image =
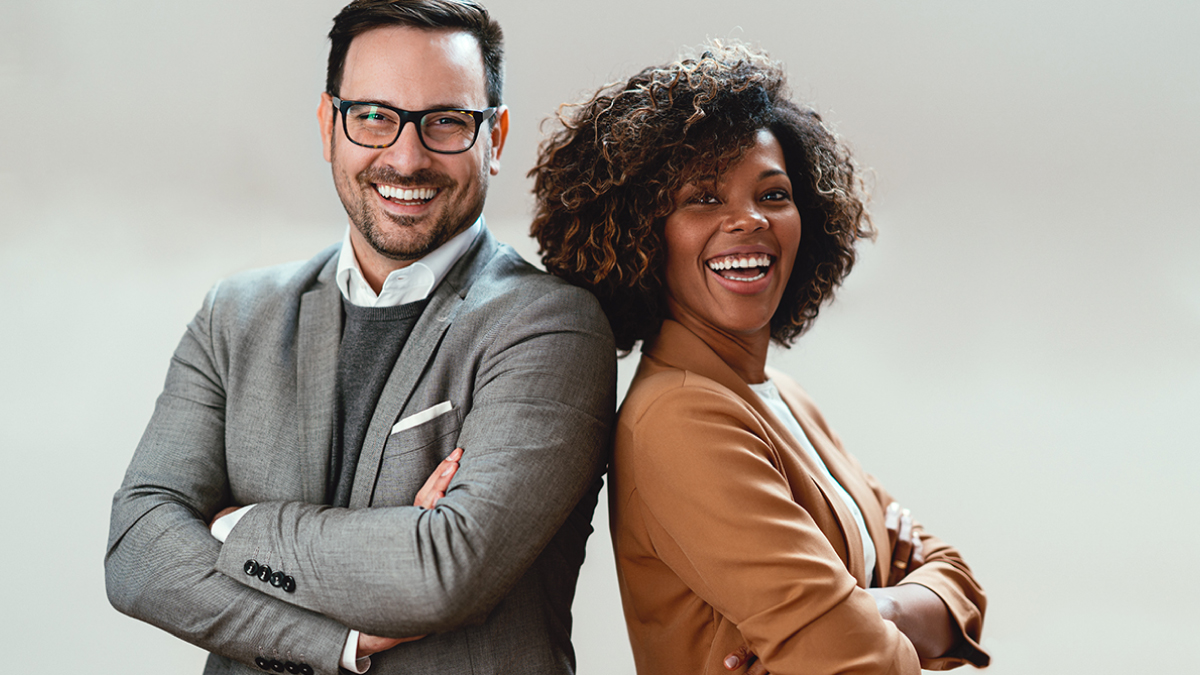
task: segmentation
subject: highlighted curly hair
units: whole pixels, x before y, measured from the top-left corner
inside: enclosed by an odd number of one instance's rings
[[[783,65],[742,44],[711,42],[701,54],[643,70],[625,82],[606,86],[585,102],[560,108],[557,118],[562,126],[542,143],[534,170],[536,207],[532,228],[546,270],[595,293],[610,321],[619,351],[628,352],[636,342],[656,335],[666,315],[664,221],[673,209],[675,193],[696,176],[714,175],[739,160],[762,128],[771,131],[782,148],[802,224],[801,245],[793,270],[771,324],[771,337],[786,347],[807,329],[854,264],[856,240],[876,235],[866,208],[867,194],[863,177],[846,147],[813,109],[788,99]]]

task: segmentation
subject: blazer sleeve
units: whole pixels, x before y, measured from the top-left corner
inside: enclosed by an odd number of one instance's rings
[[[637,493],[644,507],[642,517],[656,553],[697,595],[737,626],[751,649],[774,675],[836,673],[919,673],[918,658],[912,645],[891,623],[882,619],[871,596],[858,586],[807,510],[796,502],[764,430],[743,401],[708,387],[679,387],[656,398],[634,422],[631,452],[618,451],[618,461],[632,460]]]
[[[929,588],[943,600],[961,637],[954,647],[941,657],[921,660],[921,667],[926,670],[946,670],[967,664],[982,668],[990,664],[990,656],[980,644],[983,620],[987,602],[986,595],[958,550],[925,531],[917,522],[913,529],[922,540],[925,562],[920,568],[910,572],[897,583],[889,581],[886,585],[918,584]],[[863,475],[876,498],[879,510],[884,510],[894,499],[874,477],[864,471],[856,458],[845,450],[840,439],[829,427],[821,414],[812,402],[804,398],[805,408],[831,440],[836,448],[859,473]]]
[[[603,470],[615,400],[615,358],[611,333],[595,299],[577,288],[556,284],[551,291],[507,317],[498,317],[476,371],[472,404],[466,412],[458,443],[466,452],[449,490],[433,510],[406,506],[351,509],[321,507],[297,502],[259,504],[242,519],[226,539],[216,569],[241,582],[241,563],[255,551],[267,551],[298,579],[317,579],[279,597],[372,634],[396,637],[440,632],[482,621],[524,574]]]
[[[254,666],[256,657],[308,664],[317,673],[337,673],[340,654],[350,629],[327,617],[283,602],[213,571],[222,545],[210,535],[207,522],[230,499],[224,455],[224,387],[210,337],[211,319],[219,285],[209,293],[201,309],[189,325],[172,358],[163,391],[121,485],[114,496],[105,566],[107,592],[112,605],[122,612],[152,624],[206,650]]]

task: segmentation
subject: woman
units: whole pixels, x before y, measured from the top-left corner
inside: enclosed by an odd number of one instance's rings
[[[608,315],[620,350],[629,351],[642,340],[642,361],[618,417],[609,491],[612,534],[625,613],[638,673],[714,673],[747,665],[735,655],[742,644],[761,659],[751,672],[792,673],[899,672],[989,663],[978,643],[986,598],[957,552],[903,517],[882,488],[845,451],[809,398],[791,379],[764,366],[770,341],[787,346],[806,330],[854,262],[856,240],[873,235],[859,173],[847,150],[813,110],[787,100],[782,66],[743,46],[714,44],[701,56],[647,69],[560,116],[563,127],[543,144],[536,169],[537,214],[532,228],[548,270],[595,292]]]

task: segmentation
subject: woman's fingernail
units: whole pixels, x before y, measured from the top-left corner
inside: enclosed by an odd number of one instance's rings
[[[447,467],[440,475],[442,476],[440,477],[445,477],[449,475],[454,472],[454,468],[452,465],[451,467]]]
[[[724,664],[726,668],[731,670],[736,668],[739,664],[739,660],[736,656],[730,655],[724,660]]]

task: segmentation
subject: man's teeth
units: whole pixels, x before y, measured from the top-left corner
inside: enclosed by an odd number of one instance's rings
[[[737,256],[711,260],[707,263],[710,269],[719,272],[724,270],[733,269],[759,267],[769,267],[771,263],[770,257],[766,255],[758,256]]]
[[[418,188],[414,189],[393,187],[385,185],[377,185],[375,186],[380,195],[389,199],[395,199],[401,201],[426,201],[431,199],[436,195],[437,190],[433,188]]]

